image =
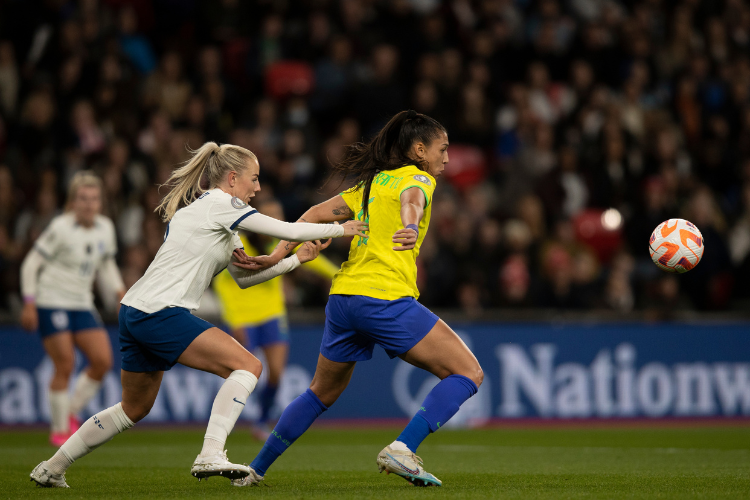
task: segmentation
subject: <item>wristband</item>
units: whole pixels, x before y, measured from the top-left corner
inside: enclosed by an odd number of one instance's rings
[[[417,238],[419,235],[419,230],[417,225],[415,224],[410,224],[405,227],[405,228],[414,230],[417,234]]]

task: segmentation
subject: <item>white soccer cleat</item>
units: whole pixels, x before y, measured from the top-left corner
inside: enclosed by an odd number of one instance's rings
[[[379,468],[379,472],[393,473],[402,477],[415,486],[442,486],[442,482],[437,478],[424,470],[422,459],[410,451],[394,450],[388,445],[379,453],[376,461]]]
[[[258,474],[254,469],[250,467],[250,474],[243,478],[239,479],[233,479],[231,482],[232,485],[237,487],[254,486],[258,486],[261,480],[262,482],[265,477]]]
[[[249,475],[251,470],[247,465],[239,464],[235,464],[228,461],[226,450],[215,455],[204,457],[198,456],[193,464],[191,470],[191,474],[199,480],[213,476],[219,476],[228,478],[233,480],[243,478]]]
[[[39,486],[49,488],[69,488],[66,482],[64,473],[60,474],[53,474],[49,472],[47,462],[43,461],[34,468],[30,475],[30,480],[35,482]]]

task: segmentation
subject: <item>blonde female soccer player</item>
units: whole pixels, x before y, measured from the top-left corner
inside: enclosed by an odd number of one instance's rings
[[[213,289],[220,301],[223,321],[229,327],[233,337],[252,352],[256,348],[261,349],[266,361],[265,366],[268,375],[267,382],[258,395],[261,412],[259,416],[251,425],[251,433],[254,438],[264,442],[271,434],[268,426],[269,414],[274,404],[280,381],[286,367],[289,350],[289,335],[282,275],[242,291],[226,270],[214,278]],[[274,250],[277,240],[259,235],[253,239],[255,246],[250,242],[252,234],[240,233],[245,253],[250,256],[256,256]],[[321,255],[316,259],[304,264],[302,268],[331,280],[339,268]],[[273,198],[258,202],[256,207],[261,213],[284,221],[283,206]]]
[[[100,275],[100,281],[120,300],[126,291],[114,258],[117,252],[116,236],[112,221],[100,214],[102,203],[102,181],[90,171],[77,172],[70,183],[65,213],[55,218],[40,236],[24,260],[21,269],[21,285],[24,304],[21,316],[21,326],[30,331],[39,331],[44,348],[55,366],[49,389],[49,399],[51,427],[50,444],[60,447],[78,427],[78,415],[100,388],[102,379],[112,366],[112,350],[109,338],[94,306],[92,287],[96,274]],[[75,364],[75,346],[86,356],[89,365],[75,380],[72,398],[69,392],[69,383]]]
[[[45,487],[67,487],[64,473],[73,462],[132,426],[147,415],[154,404],[164,372],[177,363],[226,378],[214,401],[202,449],[192,466],[191,474],[198,478],[220,475],[230,478],[240,478],[249,474],[248,466],[230,463],[223,446],[261,372],[262,364],[233,338],[211,324],[192,315],[211,279],[237,257],[242,246],[236,231],[240,229],[279,238],[303,241],[364,234],[365,224],[355,221],[341,225],[288,224],[257,213],[248,203],[260,189],[258,160],[252,152],[234,145],[219,145],[209,142],[200,147],[186,164],[174,171],[168,182],[171,188],[158,208],[168,223],[164,242],[144,275],[124,296],[119,314],[122,394],[122,402],[87,419],[50,460],[41,462],[31,473],[31,480]],[[232,266],[228,270],[240,286],[245,288],[295,269],[301,262],[314,259],[323,246],[319,242],[305,244],[297,254],[264,271],[248,271]],[[210,189],[203,191],[200,181],[206,178]]]
[[[378,468],[399,475],[418,486],[442,485],[438,479],[424,470],[421,459],[415,455],[418,446],[431,432],[435,432],[455,414],[463,402],[476,393],[483,379],[483,372],[474,355],[448,325],[415,300],[419,294],[416,284],[416,259],[429,224],[431,204],[437,178],[448,161],[448,138],[445,128],[432,118],[412,111],[404,111],[394,116],[369,144],[354,144],[336,169],[357,179],[353,188],[308,210],[300,220],[311,222],[327,222],[353,218],[369,222],[369,236],[353,238],[348,258],[334,278],[326,311],[326,322],[316,371],[309,389],[286,408],[272,434],[251,464],[249,476],[232,482],[237,486],[245,486],[262,480],[268,468],[343,392],[351,378],[356,362],[370,359],[375,345],[380,345],[391,358],[398,356],[406,362],[428,371],[441,379],[422,403],[421,408],[394,442],[384,448],[377,457]],[[293,245],[282,241],[270,257],[246,260],[249,267],[272,264],[284,256]]]

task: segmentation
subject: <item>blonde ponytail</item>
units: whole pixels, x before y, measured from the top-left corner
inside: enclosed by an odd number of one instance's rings
[[[174,171],[163,186],[170,186],[170,190],[155,210],[157,212],[161,212],[163,221],[168,222],[180,208],[188,205],[206,191],[201,187],[201,181],[205,173],[210,189],[214,189],[229,171],[243,172],[247,167],[247,161],[251,159],[257,161],[257,157],[250,151],[239,146],[227,144],[220,146],[214,142],[207,142],[196,150],[188,150],[193,155],[185,164]]]

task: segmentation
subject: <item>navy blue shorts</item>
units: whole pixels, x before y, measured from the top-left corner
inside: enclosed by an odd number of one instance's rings
[[[65,331],[77,332],[90,329],[104,328],[103,324],[98,314],[95,310],[74,310],[56,309],[38,308],[39,326],[39,333],[42,338]]]
[[[210,323],[193,315],[185,308],[166,308],[151,314],[146,313],[132,307],[122,305],[119,314],[119,339],[123,370],[134,372],[166,371],[176,364],[178,358],[192,342],[203,332],[214,326]]]
[[[282,316],[271,320],[265,323],[251,327],[246,327],[245,330],[247,334],[248,347],[253,348],[263,347],[279,343],[289,343],[289,333],[288,322],[286,316]]]
[[[326,310],[326,323],[320,351],[327,359],[338,362],[361,361],[371,359],[375,344],[380,345],[392,359],[410,350],[432,329],[439,319],[435,314],[411,297],[388,301],[359,295],[330,295]]]

